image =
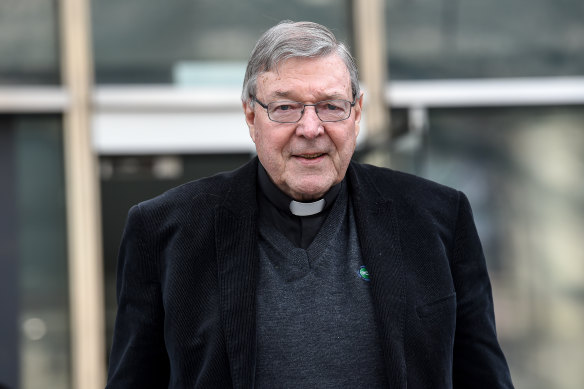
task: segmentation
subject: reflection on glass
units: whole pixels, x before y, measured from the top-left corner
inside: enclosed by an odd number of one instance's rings
[[[542,0],[520,1],[496,0],[489,1],[475,0],[460,1],[386,0],[387,42],[390,74],[393,79],[417,79],[452,78],[574,76],[584,73],[584,25],[584,10],[581,0]]]
[[[64,175],[61,117],[49,116],[15,116],[12,121],[14,162],[16,182],[17,253],[19,280],[19,291],[12,291],[19,296],[19,313],[18,323],[20,335],[20,387],[24,389],[33,388],[68,388],[70,374],[68,281],[67,266]]]
[[[346,41],[351,35],[350,3],[346,0],[293,0],[275,3],[267,0],[236,1],[230,0],[196,1],[170,0],[162,2],[157,1],[127,0],[122,2],[115,0],[92,0],[92,19],[96,75],[97,83],[176,83],[176,69],[178,65],[180,75],[184,75],[185,67],[191,62],[195,62],[194,71],[199,70],[202,61],[213,65],[219,62],[231,63],[235,66],[246,62],[253,47],[262,32],[281,20],[290,19],[295,21],[308,20],[322,23],[335,31],[338,38]],[[243,79],[243,70],[237,76],[235,85],[240,86]]]
[[[509,362],[516,387],[536,389],[578,389],[584,386],[584,235],[584,109],[578,108],[533,108],[436,110],[430,112],[429,132],[424,145],[418,152],[409,154],[409,159],[418,158],[422,163],[408,165],[406,155],[397,151],[399,164],[394,167],[418,166],[416,173],[462,190],[469,196],[487,259],[493,287],[499,337]]]
[[[57,15],[57,0],[34,1],[14,0],[1,0],[0,5],[0,85],[43,84],[56,84],[60,83],[59,66],[59,61]]]

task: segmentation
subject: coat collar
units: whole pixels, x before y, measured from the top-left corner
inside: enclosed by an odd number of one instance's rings
[[[236,389],[254,387],[256,353],[256,291],[259,257],[257,245],[258,225],[258,209],[256,197],[257,169],[258,159],[254,158],[251,162],[232,173],[232,183],[223,203],[216,209],[215,226],[221,316],[224,330],[233,384]],[[370,272],[373,301],[376,311],[388,379],[391,387],[406,388],[406,373],[404,348],[405,296],[405,281],[398,229],[398,222],[391,199],[379,191],[375,181],[361,165],[351,163],[347,173],[350,193],[354,208],[359,239],[364,262]]]
[[[231,173],[231,184],[223,203],[215,209],[215,228],[220,310],[233,386],[235,388],[249,388],[254,387],[256,346],[256,285],[259,253],[257,246],[258,224],[258,213],[256,195],[257,167],[257,158]]]
[[[347,172],[349,179],[349,189],[354,208],[357,229],[363,260],[370,274],[373,302],[378,322],[380,336],[384,355],[387,377],[392,388],[406,388],[406,374],[404,340],[404,330],[406,302],[406,286],[403,261],[399,238],[399,227],[393,200],[386,194],[381,192],[373,179],[362,165],[351,163]]]

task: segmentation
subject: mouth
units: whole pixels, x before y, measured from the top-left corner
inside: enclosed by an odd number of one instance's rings
[[[297,157],[307,159],[315,159],[320,157],[324,155],[324,153],[314,153],[312,154],[303,154],[297,155]]]

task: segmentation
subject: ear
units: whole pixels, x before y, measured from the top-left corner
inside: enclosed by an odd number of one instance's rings
[[[355,106],[353,107],[355,114],[355,137],[359,134],[360,128],[360,123],[362,115],[362,108],[364,92],[360,92],[360,95],[356,102]]]
[[[255,144],[255,111],[251,105],[251,104],[250,100],[242,102],[242,106],[244,111],[245,118],[249,131],[250,136],[254,142]]]

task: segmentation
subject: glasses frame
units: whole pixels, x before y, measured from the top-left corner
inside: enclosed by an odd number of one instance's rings
[[[314,104],[307,104],[295,101],[290,101],[284,100],[281,102],[287,102],[301,104],[303,105],[300,117],[295,121],[281,121],[275,120],[271,118],[269,113],[268,106],[273,103],[280,102],[278,101],[271,102],[266,104],[257,99],[256,95],[251,95],[252,100],[258,103],[262,108],[266,109],[267,116],[271,121],[279,123],[296,123],[300,121],[304,114],[306,106],[315,106],[315,112],[317,116],[321,122],[338,122],[346,120],[351,116],[352,109],[355,105],[357,99],[355,95],[353,102],[347,100],[341,99],[335,99],[323,100],[318,102]],[[328,101],[344,101],[350,104],[349,111],[347,117],[343,119],[333,120],[324,120],[319,116],[318,110],[316,106],[322,103]]]

